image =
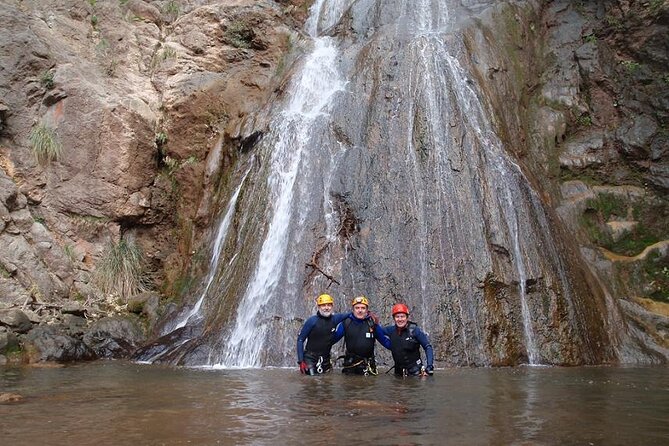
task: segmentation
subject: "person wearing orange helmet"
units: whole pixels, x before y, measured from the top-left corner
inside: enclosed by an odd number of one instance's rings
[[[330,356],[331,352],[331,348],[334,343],[333,338],[333,334],[337,325],[348,316],[348,313],[342,313],[334,314],[333,309],[334,301],[331,295],[327,294],[321,294],[316,299],[316,303],[318,307],[317,313],[306,320],[301,329],[298,335],[297,342],[297,351],[298,363],[301,373],[311,375],[315,375],[325,373],[331,370],[332,366]]]
[[[345,352],[342,372],[346,374],[369,375],[377,375],[377,371],[374,351],[375,341],[390,349],[390,339],[386,335],[376,316],[369,312],[369,301],[364,295],[352,299],[352,312],[337,326],[334,337],[335,343],[343,337],[345,338]]]
[[[386,326],[384,329],[390,340],[392,356],[395,364],[394,366],[395,374],[399,376],[433,375],[433,349],[426,333],[421,330],[414,322],[409,321],[409,309],[404,303],[397,303],[392,307],[391,311],[395,324]],[[420,347],[424,348],[426,359],[426,367],[422,361],[420,353]]]

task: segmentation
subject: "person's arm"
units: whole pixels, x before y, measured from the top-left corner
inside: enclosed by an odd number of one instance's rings
[[[433,348],[426,333],[423,332],[420,328],[416,328],[414,335],[421,345],[425,351],[426,357],[427,367],[426,369],[430,375],[434,368],[433,363],[434,359]]]
[[[336,313],[332,315],[335,324],[338,324],[347,318],[350,314],[350,312],[346,313]]]
[[[344,325],[343,321],[342,321],[338,323],[338,324],[333,335],[332,341],[333,345],[339,341],[344,335]],[[346,319],[345,317],[344,320]]]
[[[313,316],[306,320],[301,329],[298,335],[297,340],[297,358],[299,364],[304,360],[304,344],[314,326],[316,321]]]
[[[378,342],[382,344],[385,348],[390,350],[391,348],[391,344],[390,339],[383,327],[379,324],[375,324],[374,333],[374,335]]]

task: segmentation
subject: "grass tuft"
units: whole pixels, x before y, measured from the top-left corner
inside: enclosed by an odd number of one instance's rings
[[[58,140],[56,131],[52,129],[43,123],[41,123],[34,127],[31,131],[29,138],[33,152],[38,163],[43,165],[48,164],[52,161],[59,160],[62,153],[62,146]]]
[[[125,300],[134,295],[143,292],[147,290],[146,275],[144,267],[145,260],[142,252],[140,248],[134,241],[130,240],[122,239],[118,243],[112,242],[108,244],[96,271],[96,277],[99,285],[103,292],[109,294],[118,296]]]

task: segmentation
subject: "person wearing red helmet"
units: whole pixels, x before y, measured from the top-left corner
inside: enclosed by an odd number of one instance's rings
[[[395,322],[394,325],[387,325],[384,329],[390,340],[392,354],[394,362],[395,375],[401,376],[432,375],[434,370],[433,361],[433,349],[426,333],[421,330],[414,322],[409,321],[409,309],[404,303],[398,303],[393,306],[391,312]],[[424,348],[427,366],[425,366],[421,359],[420,351],[420,347]]]

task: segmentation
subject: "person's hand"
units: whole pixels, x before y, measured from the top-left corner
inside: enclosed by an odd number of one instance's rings
[[[434,369],[433,365],[428,365],[425,370],[425,372],[428,374],[426,375],[432,376],[434,373]]]
[[[301,373],[304,374],[308,374],[308,367],[306,362],[305,361],[301,361],[300,363],[299,361],[299,368]]]
[[[375,313],[370,311],[369,314],[369,315],[375,324],[380,324],[380,320],[377,314]]]

